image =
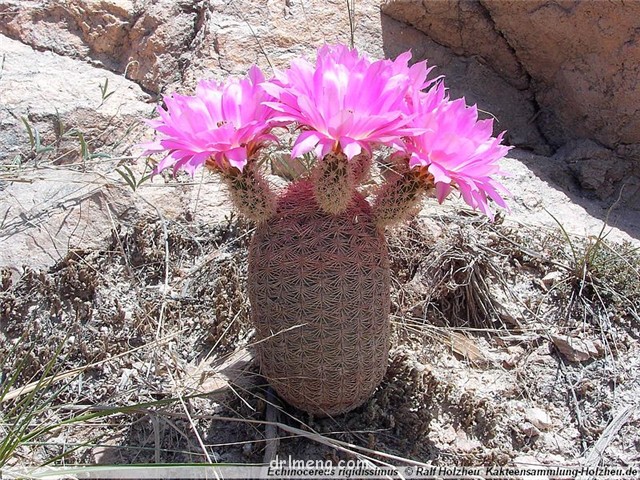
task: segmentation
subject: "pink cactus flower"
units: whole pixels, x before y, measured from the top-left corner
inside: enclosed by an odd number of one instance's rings
[[[260,86],[265,80],[259,68],[255,66],[250,69],[248,76],[242,79],[231,79],[223,83],[212,81],[199,81],[194,97],[176,94],[164,96],[165,108],[157,107],[160,118],[148,122],[157,131],[158,137],[154,141],[147,144],[145,154],[160,152],[169,152],[158,164],[155,171],[157,173],[173,165],[174,172],[181,168],[193,175],[197,168],[207,163],[222,169],[232,166],[242,170],[246,163],[265,142],[277,139],[271,134],[273,110],[263,103],[274,99]]]
[[[441,203],[456,186],[464,201],[472,207],[481,211],[492,219],[494,215],[489,205],[489,198],[502,208],[509,209],[501,195],[510,196],[509,191],[492,177],[503,174],[498,163],[511,148],[501,144],[504,132],[493,138],[493,119],[478,120],[477,107],[467,107],[464,98],[452,101],[447,98],[443,83],[440,83],[426,93],[422,93],[416,108],[418,114],[414,120],[414,125],[425,130],[422,134],[406,138],[402,150],[408,155],[410,167],[415,168],[425,167],[434,178],[437,200]]]
[[[303,59],[294,60],[289,69],[283,72],[276,72],[274,81],[264,84],[264,88],[278,100],[267,104],[279,113],[274,116],[278,120],[297,123],[302,131],[295,141],[291,154],[294,158],[314,150],[318,158],[322,158],[330,152],[343,152],[349,160],[364,150],[370,155],[373,143],[392,145],[399,143],[400,137],[415,133],[416,129],[409,126],[411,120],[410,109],[410,97],[430,83],[424,80],[428,72],[425,61],[409,67],[410,52],[400,55],[395,61],[383,60],[372,62],[365,56],[343,45],[330,46],[324,45],[319,49],[315,66]]]

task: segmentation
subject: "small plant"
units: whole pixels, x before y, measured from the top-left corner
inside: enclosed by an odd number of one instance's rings
[[[29,354],[15,362],[15,368],[4,377],[0,379],[0,403],[3,407],[0,416],[0,470],[10,462],[16,459],[16,455],[20,448],[42,438],[50,431],[59,426],[58,422],[42,419],[50,416],[51,410],[56,399],[64,387],[54,390],[55,372],[56,362],[64,344],[64,340],[57,348],[54,355],[46,364],[37,381],[32,384],[30,388],[15,388],[27,365]],[[1,360],[3,365],[7,364],[9,358],[14,356],[15,351],[8,351]]]
[[[104,84],[99,84],[100,91],[101,93],[101,102],[98,108],[104,104],[108,99],[110,97],[115,93],[115,90],[108,91],[110,90],[108,89],[109,83],[109,79],[105,77]]]
[[[145,163],[145,168],[141,176],[138,178],[129,166],[125,164],[123,164],[115,170],[124,180],[134,193],[141,185],[150,179],[153,175],[152,171],[149,168],[149,162]]]
[[[638,249],[627,243],[613,245],[606,239],[609,233],[607,223],[608,215],[597,235],[593,235],[585,239],[574,239],[555,216],[547,211],[559,227],[562,237],[565,241],[569,251],[566,281],[570,285],[571,293],[568,307],[570,311],[576,307],[587,310],[590,317],[597,317],[596,311],[612,311],[612,307],[620,311],[620,317],[629,317],[636,326],[635,331],[640,324],[640,257]]]
[[[37,127],[31,124],[27,118],[23,116],[20,118],[28,134],[31,152],[30,153],[31,157],[34,159],[43,154],[54,150],[54,148],[50,146],[43,146],[41,140],[40,133]]]
[[[183,169],[191,174],[203,166],[221,175],[229,190],[233,205],[245,216],[258,224],[249,251],[248,287],[262,372],[281,396],[295,406],[318,415],[333,415],[348,411],[364,403],[383,378],[387,365],[389,342],[390,275],[385,228],[409,218],[429,190],[442,202],[455,189],[469,205],[493,218],[490,200],[506,209],[502,196],[509,192],[493,178],[501,173],[498,162],[510,148],[502,144],[503,134],[492,137],[493,120],[478,120],[477,108],[467,106],[464,99],[450,100],[442,79],[426,80],[430,70],[424,61],[409,66],[409,51],[392,60],[374,61],[343,45],[320,47],[315,65],[303,59],[294,60],[289,68],[268,81],[257,67],[252,67],[247,77],[224,82],[200,81],[194,96],[168,95],[158,110],[159,118],[149,122],[159,135],[146,146],[145,154],[164,152],[154,172]],[[264,176],[260,161],[266,145],[278,140],[276,133],[281,127],[299,132],[291,148],[291,159],[312,155],[314,161],[308,174],[303,174],[281,192],[275,191]],[[371,203],[363,194],[360,187],[369,183],[374,150],[382,145],[395,151],[382,161],[393,166],[393,172],[374,193]]]
[[[91,152],[88,144],[86,141],[82,132],[78,132],[77,136],[80,143],[80,151],[82,159],[86,162],[98,158],[109,158],[110,156],[109,154],[102,152]]]

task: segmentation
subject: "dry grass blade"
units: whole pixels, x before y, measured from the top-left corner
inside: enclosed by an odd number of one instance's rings
[[[437,342],[448,347],[451,351],[464,358],[476,366],[485,365],[489,360],[479,347],[472,337],[460,332],[452,331],[451,329],[439,327],[427,324],[420,319],[410,318],[403,318],[397,322],[398,326],[431,338]],[[498,332],[498,330],[486,329],[472,329],[477,333],[489,333]]]
[[[475,226],[471,225],[443,227],[441,234],[434,239],[421,237],[417,231],[410,231],[399,246],[396,242],[393,246],[400,258],[400,268],[410,271],[410,280],[406,286],[410,287],[414,297],[420,298],[425,308],[433,306],[431,321],[457,328],[473,328],[506,329],[505,323],[511,316],[496,295],[496,291],[505,288],[500,279],[504,276],[500,262],[505,261],[498,253],[485,246],[486,239],[483,234],[487,230],[484,225]],[[426,252],[414,249],[416,245],[429,246]]]
[[[63,380],[74,377],[88,370],[130,355],[138,351],[159,346],[166,343],[180,334],[181,332],[177,331],[167,335],[163,338],[155,341],[149,344],[134,348],[126,352],[121,353],[107,359],[84,365],[68,371],[56,374],[50,377],[43,377],[38,380],[16,388],[9,390],[4,396],[0,397],[0,403],[11,401],[16,399],[35,390],[41,385],[44,380],[49,386]]]
[[[278,422],[269,422],[261,420],[241,419],[232,417],[216,416],[212,418],[217,421],[222,421],[246,423],[265,425],[268,423],[282,430],[298,437],[302,437],[343,452],[370,460],[374,462],[381,462],[376,457],[383,458],[388,461],[392,461],[401,464],[427,467],[428,464],[385,452],[376,450],[331,438],[325,436],[318,433],[304,430]]]
[[[635,403],[620,410],[609,424],[603,431],[596,443],[590,448],[584,457],[583,464],[586,467],[596,467],[600,462],[608,445],[612,442],[619,431],[625,424],[638,408],[639,404]],[[587,475],[580,475],[575,480],[586,480],[591,477]]]
[[[267,404],[266,421],[269,422],[265,424],[265,437],[266,445],[263,460],[264,464],[269,464],[276,458],[278,449],[280,442],[276,426],[279,421],[279,415],[280,409],[279,402],[272,389],[269,386],[267,393]]]

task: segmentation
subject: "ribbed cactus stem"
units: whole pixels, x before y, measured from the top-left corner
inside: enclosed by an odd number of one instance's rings
[[[224,171],[222,175],[230,194],[231,199],[236,209],[245,217],[258,223],[264,222],[270,218],[275,214],[277,201],[275,193],[271,189],[270,185],[261,173],[255,163],[251,162],[244,166],[242,171],[236,168],[230,168]]]
[[[384,233],[375,227],[370,205],[361,193],[355,192],[347,210],[337,215],[319,210],[310,180],[303,180],[290,185],[279,198],[277,215],[257,226],[249,247],[247,287],[252,309],[252,318],[256,331],[256,348],[262,372],[282,398],[297,407],[320,416],[335,415],[351,410],[366,401],[382,379],[387,368],[389,347],[390,275],[388,251]]]
[[[353,168],[349,164],[347,157],[342,153],[337,153],[331,152],[324,157],[316,166],[313,172],[314,195],[318,204],[324,212],[336,215],[344,211],[348,206],[352,199],[355,192],[355,185]]]
[[[373,212],[376,219],[376,224],[380,229],[405,220],[416,213],[423,195],[429,188],[433,186],[432,177],[421,169],[407,169],[399,173],[399,176],[385,183],[380,189],[374,201]]]

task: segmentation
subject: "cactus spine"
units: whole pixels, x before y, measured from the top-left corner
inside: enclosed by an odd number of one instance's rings
[[[272,217],[276,211],[276,196],[254,162],[250,162],[241,170],[233,167],[225,169],[222,173],[222,177],[228,188],[232,202],[239,212],[247,218],[256,222],[261,223]]]
[[[388,181],[380,187],[373,206],[376,222],[379,228],[383,228],[407,219],[417,211],[423,196],[427,191],[433,188],[433,178],[424,168],[411,169],[407,166],[400,165],[395,178]]]

